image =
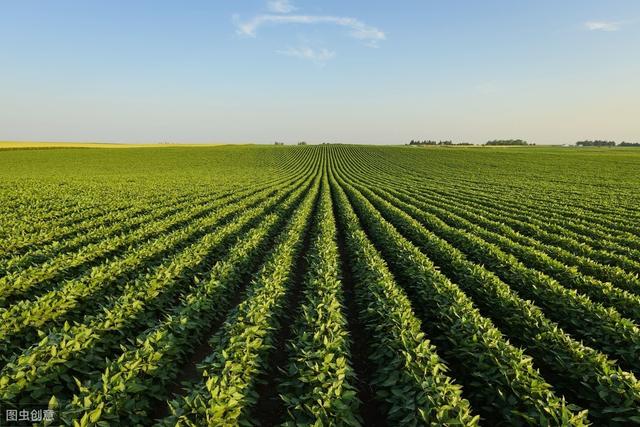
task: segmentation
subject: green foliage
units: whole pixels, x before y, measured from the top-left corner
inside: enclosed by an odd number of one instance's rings
[[[614,141],[596,140],[583,140],[585,141],[580,141],[576,142],[576,146],[591,147],[613,147],[617,145]]]
[[[640,154],[632,149],[589,148],[418,149],[327,144],[317,146],[165,147],[161,148],[0,150],[0,406],[45,405],[56,408],[66,425],[308,425],[363,425],[375,415],[390,425],[631,425],[640,423],[640,240]],[[412,141],[412,145],[450,145],[450,141]],[[273,406],[281,419],[269,419],[264,404]],[[525,141],[493,141],[500,146]],[[258,393],[273,386],[266,398]]]
[[[489,320],[483,317],[460,289],[437,271],[432,263],[419,250],[403,237],[375,210],[371,204],[347,184],[342,182],[363,224],[370,230],[372,239],[380,248],[396,274],[402,279],[419,303],[420,311],[426,322],[433,324],[437,333],[442,335],[442,346],[446,341],[449,347],[445,358],[456,360],[460,364],[469,368],[463,372],[469,379],[466,383],[472,394],[472,401],[487,411],[499,414],[507,423],[530,423],[535,420],[550,418],[551,422],[558,423],[567,418],[577,425],[585,424],[584,414],[572,414],[563,400],[552,393],[551,388],[534,368],[531,359],[523,355],[522,351],[511,346]],[[526,394],[529,398],[523,402],[519,397]]]
[[[353,274],[357,281],[357,301],[366,327],[371,335],[371,359],[378,368],[373,377],[378,397],[386,403],[387,417],[390,423],[476,425],[479,419],[471,414],[468,401],[462,398],[460,388],[446,373],[448,369],[438,356],[435,347],[427,340],[406,296],[394,281],[383,260],[361,229],[357,218],[343,192],[332,179],[334,195],[345,233],[350,256],[354,261],[352,265]]]
[[[315,219],[316,229],[307,258],[310,265],[305,278],[304,301],[294,332],[294,337],[288,345],[289,362],[285,369],[286,377],[281,385],[281,397],[291,418],[288,423],[292,425],[323,424],[360,425],[361,421],[357,414],[359,403],[354,386],[356,379],[349,362],[350,356],[345,317],[343,311],[338,249],[336,241],[336,226],[333,214],[328,182],[326,174],[323,179],[318,211]]]
[[[409,144],[407,145],[414,146],[423,146],[434,145],[432,146],[439,145],[454,145],[452,141],[448,140],[435,141],[433,140],[425,140],[421,141],[417,140],[411,140]]]
[[[491,140],[486,142],[485,145],[490,146],[524,146],[529,145],[526,140],[518,139],[507,139],[505,140]]]
[[[171,403],[172,416],[165,420],[166,425],[201,425],[209,423],[250,423],[249,412],[257,397],[253,389],[258,375],[266,369],[267,356],[272,347],[275,331],[280,327],[278,319],[285,307],[288,287],[291,279],[293,262],[300,252],[303,239],[319,189],[319,178],[316,178],[311,190],[277,241],[273,250],[251,284],[243,302],[232,312],[219,332],[213,336],[210,342],[213,352],[200,365],[203,375],[203,382],[198,384],[184,397]]]

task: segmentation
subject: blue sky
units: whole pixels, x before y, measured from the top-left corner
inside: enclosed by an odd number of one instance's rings
[[[172,142],[309,142],[404,143],[411,139],[450,139],[477,143],[496,138],[524,138],[537,143],[563,143],[588,138],[640,141],[640,2],[636,0],[505,1],[238,1],[41,1],[0,1],[0,140]]]

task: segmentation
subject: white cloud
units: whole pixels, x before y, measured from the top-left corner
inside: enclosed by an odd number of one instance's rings
[[[276,52],[279,54],[298,58],[312,61],[321,64],[335,57],[335,52],[324,48],[317,50],[310,47],[306,47],[293,48],[289,48],[285,50],[280,50]]]
[[[237,33],[247,36],[255,37],[259,28],[265,24],[312,24],[327,23],[349,28],[351,30],[349,34],[354,38],[365,41],[370,47],[376,47],[378,41],[386,39],[385,33],[375,27],[367,25],[357,19],[348,17],[307,15],[274,15],[267,14],[263,15],[259,15],[244,23],[240,22],[237,23]]]
[[[611,32],[620,30],[620,22],[602,21],[588,21],[583,24],[585,28],[590,31],[606,31]]]
[[[267,2],[267,8],[270,12],[277,13],[289,13],[297,9],[289,0],[273,0]]]

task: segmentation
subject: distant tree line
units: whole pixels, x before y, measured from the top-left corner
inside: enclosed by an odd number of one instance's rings
[[[426,146],[445,145],[449,146],[450,145],[460,145],[469,146],[474,144],[464,142],[458,143],[454,143],[453,141],[449,140],[443,140],[439,141],[431,140],[411,140],[408,145],[415,146]]]
[[[449,140],[445,141],[425,140],[421,141],[417,140],[411,140],[409,144],[410,145],[453,145],[453,142]]]
[[[273,145],[282,146],[286,144],[284,142],[280,142],[277,141],[273,143],[275,144]],[[296,144],[298,145],[307,145],[307,142],[303,141],[301,141]]]
[[[614,141],[596,140],[583,140],[585,141],[580,141],[576,142],[576,146],[589,147],[612,147],[617,145]]]
[[[576,146],[589,147],[613,147],[617,146],[622,147],[640,147],[640,143],[622,142],[618,144],[614,141],[598,140],[585,140],[576,142]]]
[[[487,141],[484,145],[491,146],[504,146],[519,145],[524,146],[529,145],[527,141],[520,139],[508,139],[506,140],[495,140]]]

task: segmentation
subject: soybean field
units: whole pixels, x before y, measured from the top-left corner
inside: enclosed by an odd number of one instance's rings
[[[91,426],[316,425],[573,425],[640,425],[640,151],[635,149],[406,147],[321,145],[307,146],[126,147],[115,151],[92,146],[0,150],[0,407],[3,417],[35,408],[51,410],[55,417],[35,424]]]

